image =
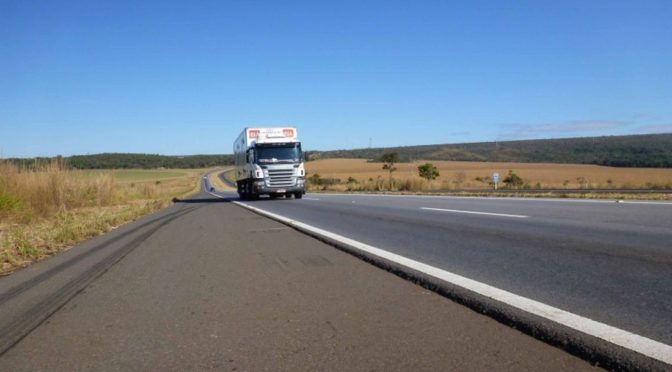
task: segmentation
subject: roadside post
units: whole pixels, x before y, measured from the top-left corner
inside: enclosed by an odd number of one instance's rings
[[[493,184],[494,184],[494,188],[496,191],[498,187],[499,177],[499,173],[495,172],[494,172],[492,176]]]

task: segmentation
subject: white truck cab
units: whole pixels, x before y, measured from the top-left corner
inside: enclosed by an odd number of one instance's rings
[[[273,128],[245,128],[234,143],[234,160],[236,171],[237,191],[242,199],[257,199],[259,195],[280,196],[300,198],[305,194],[305,171],[303,154],[296,127],[275,127]]]

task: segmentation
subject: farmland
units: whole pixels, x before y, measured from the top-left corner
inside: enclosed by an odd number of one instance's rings
[[[419,178],[417,167],[426,161],[395,164],[397,170],[392,174],[397,183],[411,183],[417,189],[427,190],[474,189],[482,189],[490,187],[488,181],[494,172],[498,172],[503,180],[510,169],[518,174],[529,188],[554,189],[607,188],[611,189],[646,188],[672,188],[672,169],[658,168],[621,168],[593,165],[568,164],[487,162],[457,161],[428,161],[438,168],[440,176],[430,183]],[[321,178],[341,180],[331,188],[337,190],[346,188],[345,184],[350,177],[360,183],[387,182],[388,172],[382,169],[382,164],[361,159],[325,159],[306,163],[308,176],[318,174]]]

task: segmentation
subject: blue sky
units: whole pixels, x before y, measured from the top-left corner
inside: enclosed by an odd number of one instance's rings
[[[0,1],[0,152],[3,157],[51,156],[108,152],[135,152],[169,154],[230,153],[233,140],[245,126],[297,126],[306,149],[319,150],[368,147],[370,139],[374,147],[423,144],[664,132],[672,132],[672,1],[567,1],[363,1],[107,1]]]

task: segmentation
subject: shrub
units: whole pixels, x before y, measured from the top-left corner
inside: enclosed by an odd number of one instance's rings
[[[419,176],[427,180],[427,181],[431,181],[437,178],[440,174],[437,168],[437,167],[430,163],[425,163],[425,164],[418,166],[418,168]]]
[[[506,186],[508,188],[512,188],[517,189],[524,185],[525,181],[519,176],[514,172],[510,169],[507,175],[504,179],[503,182]]]

